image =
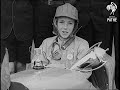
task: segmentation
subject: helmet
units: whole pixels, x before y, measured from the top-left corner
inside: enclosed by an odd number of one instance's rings
[[[56,17],[65,16],[73,19],[78,20],[78,12],[76,8],[69,3],[66,3],[66,4],[59,6],[56,10],[55,18]]]
[[[56,36],[57,33],[56,26],[56,18],[59,17],[63,16],[71,18],[77,21],[77,24],[74,29],[77,28],[78,24],[78,10],[73,6],[69,3],[65,3],[64,5],[58,6],[58,8],[56,10],[55,16],[53,20],[53,30],[54,28],[53,32]]]

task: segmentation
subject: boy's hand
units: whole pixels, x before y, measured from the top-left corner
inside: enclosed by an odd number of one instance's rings
[[[42,53],[36,53],[33,58],[31,62],[31,68],[33,68],[35,66],[47,66],[50,62],[47,58],[46,54],[43,50]]]
[[[47,61],[41,61],[43,65],[44,66],[46,66],[50,63]]]
[[[45,66],[49,64],[50,62],[50,60],[48,60],[45,52],[43,51],[42,53],[44,58],[43,65]]]

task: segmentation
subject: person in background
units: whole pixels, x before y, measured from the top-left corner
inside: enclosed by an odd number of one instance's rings
[[[53,9],[51,5],[48,5],[48,0],[34,0],[33,3],[34,17],[34,37],[35,47],[38,48],[41,44],[44,39],[48,37],[53,36],[52,31],[51,32],[52,28],[52,19],[54,15],[54,13]]]
[[[30,0],[1,0],[1,47],[2,49],[1,54],[3,57],[4,53],[4,48],[7,47],[8,49],[10,59],[9,62],[11,73],[17,72],[25,69],[26,65],[26,63],[30,63],[30,57],[29,46],[31,46],[31,44],[33,36],[33,11],[32,7],[31,2]]]
[[[118,0],[76,0],[76,1],[74,5],[78,10],[79,14],[79,18],[80,22],[79,21],[79,26],[83,26],[82,30],[77,33],[78,36],[83,38],[88,41],[89,45],[91,46],[96,43],[98,42],[102,42],[103,43],[99,46],[104,49],[110,48],[109,49],[107,52],[111,57],[112,54],[112,48],[113,38],[114,36],[115,53],[115,78],[116,86],[119,90],[119,85],[118,81],[119,75],[119,68],[118,70],[119,64],[119,50],[119,38],[118,40],[119,35],[119,31],[118,27],[119,19],[118,13],[119,9],[118,6],[119,8]],[[117,22],[111,22],[107,21],[107,18],[109,18],[111,11],[111,10],[108,11],[106,7],[112,3],[110,2],[114,2],[117,6],[117,8],[113,16],[117,17]],[[93,77],[95,76],[99,77],[99,75],[105,70],[102,68],[99,69],[93,72]],[[107,87],[106,86],[105,83],[103,83],[98,82],[98,83],[102,90]],[[106,78],[106,76],[103,80],[103,82]]]

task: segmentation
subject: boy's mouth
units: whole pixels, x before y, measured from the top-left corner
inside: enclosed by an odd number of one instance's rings
[[[67,34],[69,32],[65,31],[62,31],[63,34]]]

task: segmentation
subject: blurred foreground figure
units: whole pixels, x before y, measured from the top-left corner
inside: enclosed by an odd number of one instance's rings
[[[32,7],[31,2],[30,0],[1,0],[1,44],[2,49],[1,53],[3,53],[2,55],[4,55],[4,51],[3,51],[5,47],[7,47],[9,54],[9,63],[10,73],[12,73],[20,71],[25,69],[25,65],[30,62],[30,58],[29,47],[31,45],[33,33],[33,11]]]
[[[7,48],[5,50],[5,54],[3,59],[1,63],[1,90],[28,90],[25,86],[19,83],[15,82],[11,82],[10,77],[9,63],[9,56]]]
[[[5,49],[5,53],[2,64],[1,65],[1,90],[7,90],[10,86],[10,77],[9,64],[9,58],[8,51],[9,50]]]

